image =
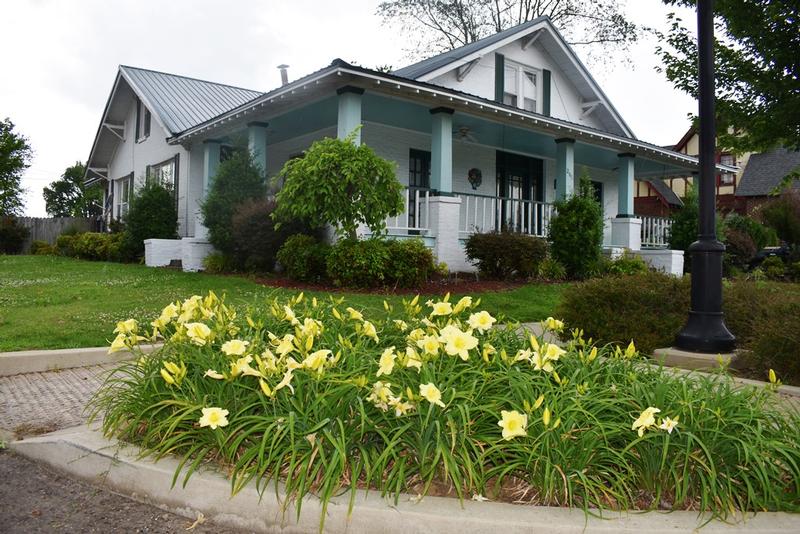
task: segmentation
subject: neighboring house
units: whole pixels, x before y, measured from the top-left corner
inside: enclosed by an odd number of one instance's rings
[[[685,176],[665,178],[658,183],[654,180],[642,180],[637,185],[635,203],[637,215],[653,215],[667,217],[676,209],[683,205],[680,199],[685,198],[687,187],[694,182],[694,178],[690,173]],[[722,212],[739,211],[736,196],[737,189],[741,181],[743,172],[751,153],[746,153],[738,156],[729,151],[717,149],[716,156],[717,163],[733,169],[725,170],[720,169],[715,178],[716,185],[715,189],[717,209]],[[678,152],[696,157],[699,153],[699,132],[695,127],[691,127],[672,149]]]
[[[751,155],[743,173],[736,192],[737,206],[742,213],[750,213],[759,205],[769,198],[782,183],[785,177],[794,172],[800,172],[800,152],[780,148],[769,152]],[[793,180],[792,187],[800,190],[800,180]]]
[[[387,74],[335,60],[328,67],[264,93],[121,66],[89,160],[89,176],[105,182],[113,218],[123,213],[132,180],[138,183],[148,173],[176,183],[182,240],[160,240],[147,243],[149,265],[180,258],[185,269],[197,269],[210,249],[199,213],[199,202],[204,198],[226,146],[239,136],[247,137],[252,152],[271,177],[288,159],[301,153],[315,140],[328,136],[345,137],[361,124],[355,142],[368,144],[381,156],[397,163],[397,177],[404,186],[405,213],[387,222],[390,237],[420,236],[453,271],[473,269],[464,257],[463,242],[473,232],[505,228],[540,236],[546,235],[553,200],[571,195],[584,171],[590,176],[605,216],[604,244],[611,249],[641,250],[643,233],[646,244],[663,245],[663,230],[651,235],[652,228],[634,215],[634,178],[685,176],[697,169],[697,158],[637,140],[613,105],[547,17],[541,17],[471,44]],[[682,271],[682,253],[663,250],[640,251],[648,260],[672,272]],[[135,125],[141,134],[150,112],[150,136],[142,142],[136,140]],[[171,176],[160,164],[176,157]]]

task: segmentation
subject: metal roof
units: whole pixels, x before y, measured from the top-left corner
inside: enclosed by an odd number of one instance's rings
[[[550,18],[542,16],[521,24],[452,50],[440,54],[394,71],[392,73],[398,76],[414,79],[416,79],[458,60],[466,57],[473,53],[490,46],[518,33],[520,33]]]
[[[653,178],[645,180],[664,198],[664,199],[670,206],[675,207],[683,206],[683,202],[673,190],[660,178]]]
[[[800,171],[800,152],[788,150],[784,148],[779,148],[769,152],[751,155],[748,161],[735,194],[737,196],[767,196],[780,184],[783,179],[793,171]],[[795,181],[794,188],[800,188],[800,182]]]
[[[152,113],[156,114],[161,122],[171,135],[177,134],[239,106],[263,94],[257,91],[161,72],[127,66],[120,66],[121,73]]]

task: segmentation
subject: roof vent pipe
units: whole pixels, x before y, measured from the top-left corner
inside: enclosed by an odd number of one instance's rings
[[[284,85],[288,84],[288,71],[289,65],[283,64],[282,64],[277,67],[280,71],[281,79],[281,84]]]

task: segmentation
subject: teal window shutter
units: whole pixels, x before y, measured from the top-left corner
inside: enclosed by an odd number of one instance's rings
[[[495,54],[495,101],[502,104],[503,103],[505,70],[504,67],[504,55],[500,54]]]
[[[543,83],[542,92],[542,114],[546,116],[551,116],[551,71],[544,69],[542,72],[542,85]]]

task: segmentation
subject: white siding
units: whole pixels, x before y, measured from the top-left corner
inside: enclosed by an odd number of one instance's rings
[[[551,71],[551,116],[591,127],[602,129],[602,125],[591,115],[582,119],[582,99],[574,86],[562,73],[547,52],[540,47],[539,42],[522,51],[521,44],[527,37],[504,46],[482,57],[463,81],[458,83],[455,69],[430,80],[433,83],[489,99],[495,99],[495,53],[503,54],[508,60],[541,70],[546,69]],[[541,104],[538,104],[537,112],[542,113]]]
[[[189,162],[189,154],[183,147],[170,145],[166,141],[168,134],[160,125],[155,116],[151,117],[150,136],[140,142],[136,142],[136,107],[135,100],[131,99],[128,112],[125,121],[125,141],[120,141],[109,165],[108,175],[113,187],[114,195],[114,215],[116,216],[119,199],[119,179],[123,178],[133,172],[135,186],[139,187],[144,183],[147,166],[157,164],[179,155],[178,182],[178,211],[179,235],[184,236],[190,235],[190,224],[187,223]]]

